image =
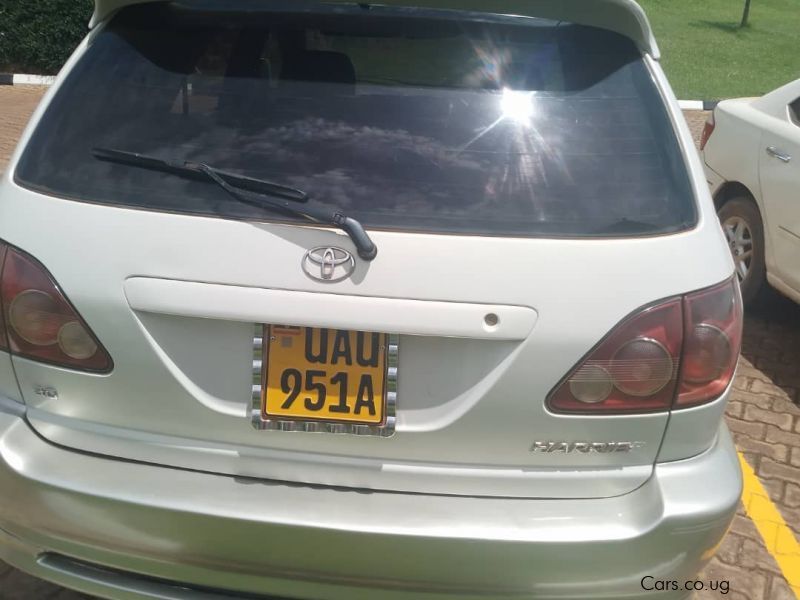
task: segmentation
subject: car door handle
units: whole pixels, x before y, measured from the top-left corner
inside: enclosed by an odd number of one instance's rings
[[[789,163],[792,157],[789,155],[773,146],[766,147],[767,154],[785,163]]]

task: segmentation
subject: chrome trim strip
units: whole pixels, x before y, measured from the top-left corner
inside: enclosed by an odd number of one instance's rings
[[[255,324],[253,343],[253,379],[251,403],[251,423],[256,430],[271,431],[346,434],[353,435],[383,437],[390,437],[395,433],[397,400],[397,382],[399,355],[399,334],[389,334],[388,364],[386,387],[387,392],[386,405],[386,423],[382,426],[320,421],[300,421],[273,419],[263,419],[261,411],[261,399],[263,370],[262,351],[263,342],[262,337],[263,325]]]

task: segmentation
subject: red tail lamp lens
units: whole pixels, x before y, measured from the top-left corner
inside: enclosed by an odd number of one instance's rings
[[[686,327],[680,391],[677,400],[677,406],[695,405],[713,400],[722,394],[733,378],[740,350],[742,331],[742,303],[736,280],[732,280],[716,287],[689,295],[684,300],[686,319]]]
[[[35,360],[87,371],[108,372],[112,365],[111,358],[43,266],[30,256],[17,249],[0,244],[0,253],[3,257],[0,290],[2,296],[4,324],[3,335],[7,335],[8,345],[14,354]]]
[[[28,289],[16,295],[10,303],[8,311],[8,322],[15,334],[27,343],[37,346],[48,346],[56,343],[60,323],[57,314],[59,305],[51,295],[41,291],[32,289]]]
[[[646,309],[630,317],[611,332],[567,377],[551,394],[548,403],[551,409],[560,412],[643,412],[665,410],[671,406],[676,387],[676,376],[682,342],[682,313],[681,300],[677,298]]]
[[[699,148],[702,151],[705,147],[707,143],[714,131],[715,127],[715,117],[713,111],[709,116],[705,123],[701,134]]]
[[[730,340],[724,332],[715,326],[701,323],[695,327],[688,338],[686,361],[684,365],[683,381],[689,384],[705,384],[719,378],[724,372],[726,359],[732,352]]]

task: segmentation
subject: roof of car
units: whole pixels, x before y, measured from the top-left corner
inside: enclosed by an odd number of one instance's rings
[[[800,78],[786,84],[758,98],[753,99],[752,104],[753,107],[763,112],[779,118],[786,118],[788,105],[797,100],[800,96]]]
[[[622,34],[634,41],[641,50],[656,59],[659,59],[659,50],[647,17],[641,7],[633,0],[381,0],[374,4],[405,6],[427,8],[465,10],[501,14],[538,17],[600,27]],[[119,9],[127,5],[156,1],[154,0],[95,0],[95,10],[91,23],[92,27],[108,18]],[[328,2],[342,2],[353,3],[353,0],[324,0]],[[193,0],[180,0],[181,4],[192,4]],[[250,0],[255,4],[261,0]],[[299,4],[305,0],[297,0]]]

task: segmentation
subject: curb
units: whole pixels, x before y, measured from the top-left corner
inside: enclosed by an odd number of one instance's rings
[[[49,85],[53,84],[56,78],[55,76],[47,76],[27,74],[12,74],[0,73],[0,85]],[[703,100],[679,100],[678,103],[681,109],[686,110],[713,110],[719,101]]]
[[[0,73],[0,85],[42,85],[47,86],[53,84],[56,78],[55,76],[48,76],[25,74],[14,74]]]
[[[714,109],[719,102],[716,100],[678,100],[679,107],[684,110],[700,110],[709,111]]]

